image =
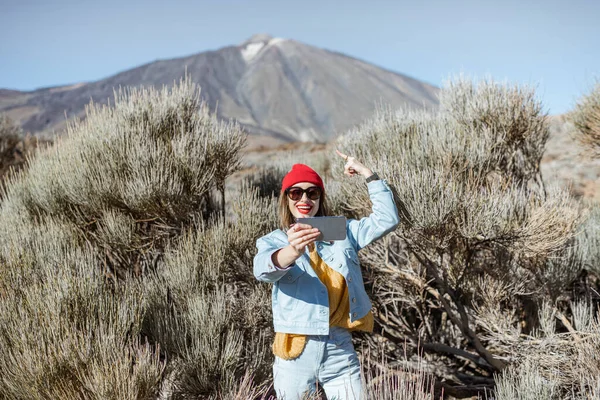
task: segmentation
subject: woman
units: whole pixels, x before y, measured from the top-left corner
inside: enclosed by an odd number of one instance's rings
[[[343,173],[350,176],[361,175],[365,178],[373,206],[371,215],[360,220],[348,220],[346,226],[347,236],[345,240],[330,242],[316,241],[319,231],[308,225],[295,223],[296,218],[329,215],[323,182],[320,176],[307,165],[295,164],[283,180],[279,202],[281,228],[256,240],[258,252],[254,259],[254,274],[258,280],[273,283],[272,302],[275,337],[273,349],[276,358],[273,366],[274,386],[279,399],[298,400],[305,392],[314,393],[317,383],[324,389],[328,399],[361,399],[360,364],[351,340],[351,330],[373,331],[373,319],[370,301],[365,291],[357,254],[360,249],[395,229],[398,223],[398,215],[391,190],[386,183],[356,159],[336,151],[346,162]]]

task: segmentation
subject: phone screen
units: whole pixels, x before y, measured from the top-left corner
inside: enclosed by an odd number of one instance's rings
[[[346,239],[346,217],[342,216],[330,216],[326,217],[298,218],[296,222],[309,225],[320,230],[320,234],[317,238],[317,241],[329,241],[342,240]]]

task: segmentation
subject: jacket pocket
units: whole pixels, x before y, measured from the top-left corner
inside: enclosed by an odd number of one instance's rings
[[[278,282],[276,292],[277,290],[276,296],[278,307],[281,311],[289,312],[294,310],[299,302],[298,297],[299,278],[306,273],[305,271],[296,265],[285,274]],[[279,317],[286,319],[286,313],[279,314]]]

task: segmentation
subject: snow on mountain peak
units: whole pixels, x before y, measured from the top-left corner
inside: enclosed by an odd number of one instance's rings
[[[241,49],[241,53],[243,58],[247,62],[251,61],[260,51],[265,45],[265,43],[263,42],[259,42],[257,43],[250,43],[245,46],[245,47]]]
[[[255,34],[249,39],[243,43],[240,47],[241,54],[245,61],[249,62],[256,58],[257,55],[263,50],[270,46],[285,41],[281,38],[275,38],[267,34]]]

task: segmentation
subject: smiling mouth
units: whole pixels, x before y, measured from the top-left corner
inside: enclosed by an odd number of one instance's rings
[[[300,206],[296,206],[297,210],[302,214],[309,214],[313,207],[311,206],[306,205],[302,205]]]

